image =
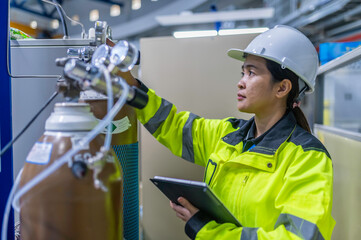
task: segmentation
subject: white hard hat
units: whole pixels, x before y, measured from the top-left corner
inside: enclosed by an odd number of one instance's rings
[[[296,74],[308,87],[307,92],[314,92],[315,81],[319,64],[318,55],[315,48],[308,38],[299,31],[291,27],[282,25],[278,25],[273,28],[259,35],[251,41],[249,45],[244,50],[238,49],[231,49],[227,52],[230,57],[243,61],[245,60],[245,53],[265,58],[279,63],[283,68],[287,68]]]

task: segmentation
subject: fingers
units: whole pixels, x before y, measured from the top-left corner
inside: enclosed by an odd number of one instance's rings
[[[184,210],[184,207],[175,203],[171,201],[170,200],[170,205],[172,209],[173,207],[173,210],[178,211],[182,211],[183,208]]]
[[[185,216],[178,212],[176,212],[176,216],[182,220],[186,222],[187,220],[188,222],[188,220],[187,216]]]
[[[189,210],[180,205],[176,204],[177,203],[170,202],[171,208],[176,212],[176,216],[184,221],[188,221],[192,216],[192,215],[189,211]]]
[[[187,221],[190,217],[191,216],[189,211],[185,208],[172,202],[173,201],[170,201],[170,205],[172,209],[176,212],[176,216],[184,221]]]
[[[193,216],[196,212],[200,211],[195,207],[186,199],[182,197],[180,197],[177,199],[180,204],[185,208],[189,210],[189,211],[192,215]]]
[[[176,212],[176,216],[184,221],[188,221],[195,213],[199,211],[199,210],[192,205],[189,201],[184,198],[180,197],[179,199],[178,197],[178,202],[183,205],[179,205],[170,201],[170,205],[172,209]]]

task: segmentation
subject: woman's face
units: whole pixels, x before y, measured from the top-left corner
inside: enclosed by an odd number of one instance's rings
[[[266,60],[263,58],[251,55],[248,55],[242,67],[242,77],[237,85],[238,86],[237,99],[238,101],[237,106],[238,110],[243,112],[250,113],[261,113],[271,109],[275,102],[275,91],[277,91],[272,81],[272,76],[266,66]]]

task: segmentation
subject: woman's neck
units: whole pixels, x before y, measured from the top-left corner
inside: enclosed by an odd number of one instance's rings
[[[281,109],[274,112],[271,112],[271,114],[264,114],[266,113],[260,114],[256,114],[254,118],[256,127],[255,130],[256,132],[254,133],[256,138],[260,136],[267,131],[282,118],[285,113],[286,109]]]

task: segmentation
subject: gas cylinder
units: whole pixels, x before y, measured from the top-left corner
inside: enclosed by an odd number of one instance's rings
[[[104,142],[104,137],[100,133],[89,144],[85,144],[69,161],[39,183],[20,198],[20,234],[22,240],[61,240],[65,239],[84,240],[94,239],[115,240],[123,239],[123,214],[122,210],[123,198],[123,182],[121,165],[112,149],[98,157]],[[88,103],[57,103],[51,116],[47,119],[44,133],[34,145],[27,157],[20,183],[20,188],[72,148],[91,131],[98,122],[91,111]],[[97,167],[93,168],[89,163],[91,159],[98,159]]]
[[[124,188],[123,203],[124,225],[124,238],[136,240],[139,239],[139,156],[137,125],[137,119],[135,109],[125,104],[112,121],[112,139],[111,144],[121,164],[123,170]],[[89,104],[94,115],[99,119],[103,119],[107,112],[107,99],[105,96],[93,91],[84,91],[81,95],[81,102],[85,102]],[[107,132],[105,128],[103,133]]]

